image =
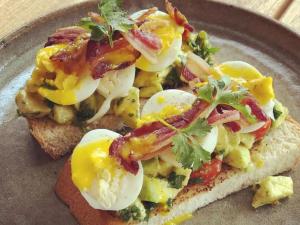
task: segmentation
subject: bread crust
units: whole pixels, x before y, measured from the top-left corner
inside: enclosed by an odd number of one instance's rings
[[[243,171],[231,168],[223,169],[217,178],[211,184],[207,185],[196,184],[192,186],[188,186],[183,189],[176,198],[172,210],[166,215],[162,215],[158,210],[152,213],[148,222],[143,222],[138,224],[153,224],[157,225],[162,224],[175,217],[185,213],[190,213],[216,200],[223,198],[232,193],[240,190],[254,184],[265,176],[274,175],[294,168],[300,159],[300,126],[294,119],[288,118],[280,127],[271,131],[264,139],[261,143],[251,150],[251,154],[258,154],[263,160],[265,164],[262,168],[258,168],[254,171],[250,172]],[[71,177],[70,159],[68,160],[60,173],[55,187],[55,191],[57,195],[65,204],[69,206],[71,212],[81,225],[120,225],[125,223],[107,211],[97,210],[90,207],[73,183]]]
[[[53,159],[57,159],[61,157],[72,150],[79,142],[83,136],[85,132],[83,129],[78,126],[73,125],[69,124],[59,124],[49,118],[45,117],[46,118],[27,118],[27,120],[31,134],[37,141],[40,145],[43,150],[50,155]],[[120,129],[124,126],[120,117],[110,114],[104,116],[99,120],[89,125],[86,130],[90,130],[100,128],[113,130],[115,131]]]

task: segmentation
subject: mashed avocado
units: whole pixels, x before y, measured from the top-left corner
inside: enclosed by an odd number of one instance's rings
[[[128,96],[127,96],[123,98],[118,101],[114,108],[115,114],[121,117],[126,125],[131,128],[136,128],[138,121],[140,117],[140,103],[139,98],[140,92],[138,88],[132,87],[129,91]]]
[[[266,204],[273,204],[277,202],[278,200],[291,196],[293,193],[293,182],[291,178],[290,177],[278,176],[268,176],[261,181],[259,185],[260,186],[258,190],[256,192],[252,202],[252,207],[257,208]]]

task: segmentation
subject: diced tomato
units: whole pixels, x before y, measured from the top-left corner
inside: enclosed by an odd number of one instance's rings
[[[255,136],[256,140],[261,140],[266,134],[269,130],[271,126],[272,122],[271,119],[269,119],[264,123],[266,124],[259,129],[251,133]]]
[[[201,184],[206,184],[210,183],[213,179],[215,179],[217,175],[221,172],[222,164],[222,160],[218,159],[219,158],[214,158],[208,163],[204,163],[202,167],[198,170],[192,172],[190,177],[193,179],[195,178],[199,178],[202,180]]]

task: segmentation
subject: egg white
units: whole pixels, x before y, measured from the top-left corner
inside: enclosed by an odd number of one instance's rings
[[[193,103],[196,99],[196,96],[188,92],[176,89],[167,89],[169,90],[164,90],[157,93],[152,96],[147,101],[143,107],[141,114],[142,117],[146,115],[154,113],[158,113],[163,110],[166,106],[171,105],[180,108],[182,108],[187,105],[189,106],[193,104]],[[159,98],[163,98],[163,102],[159,104],[158,100]]]
[[[182,40],[181,36],[179,37],[174,39],[172,43],[169,48],[169,49],[165,50],[159,54],[156,54],[155,57],[151,54],[149,54],[145,53],[143,49],[133,43],[134,47],[142,53],[142,57],[145,57],[148,61],[146,66],[139,66],[138,64],[139,58],[137,62],[137,66],[138,68],[148,72],[158,72],[163,70],[172,64],[173,64],[177,57],[181,49],[182,44]],[[143,10],[136,12],[130,16],[132,19],[136,19],[140,16],[145,12],[148,10]],[[169,15],[161,11],[157,11],[152,15]],[[182,29],[181,33],[182,31],[183,33],[183,27]]]
[[[127,96],[129,91],[132,87],[134,82],[135,76],[135,66],[134,64],[122,70],[120,70],[110,71],[106,73],[105,73],[104,77],[100,79],[99,84],[97,88],[98,93],[102,95],[105,99],[97,113],[90,119],[86,122],[91,123],[100,118],[109,111],[111,103],[112,100],[118,98]]]
[[[142,188],[143,182],[143,168],[141,163],[139,160],[139,172],[135,175],[121,168],[116,168],[116,172],[115,175],[119,175],[117,180],[112,177],[113,182],[112,183],[113,185],[107,187],[109,191],[106,197],[108,197],[102,201],[98,201],[95,197],[99,191],[95,180],[90,188],[81,192],[82,195],[92,208],[106,210],[120,210],[125,208],[132,204],[137,198]],[[121,135],[110,130],[102,129],[97,129],[91,131],[84,135],[84,136],[78,145],[83,145],[98,140],[109,138],[113,139],[117,138]]]
[[[187,105],[191,106],[196,99],[196,96],[190,93],[181,90],[173,89],[168,89],[170,90],[165,90],[157,93],[150,98],[145,104],[143,108],[141,113],[142,117],[154,113],[159,113],[166,106],[170,105],[181,108],[182,106]],[[217,127],[213,127],[209,133],[198,142],[207,152],[212,153],[216,147],[218,136],[218,131]],[[161,159],[168,162],[174,166],[180,166],[181,164],[177,162],[175,156],[172,151],[165,151],[160,154]],[[162,97],[165,100],[161,103],[159,103],[158,98]]]

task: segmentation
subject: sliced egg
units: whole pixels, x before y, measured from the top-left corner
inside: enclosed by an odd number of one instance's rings
[[[96,209],[107,210],[120,210],[125,208],[132,204],[137,198],[141,190],[143,182],[143,170],[141,162],[138,162],[139,166],[138,174],[134,175],[124,169],[118,164],[117,160],[109,155],[109,149],[110,145],[114,139],[120,136],[119,134],[109,130],[103,129],[97,129],[87,133],[75,148],[71,158],[71,164],[72,180],[90,206]]]
[[[97,88],[98,93],[102,95],[105,99],[97,113],[90,119],[86,122],[90,123],[100,118],[109,111],[111,103],[112,100],[117,98],[124,97],[128,95],[129,91],[133,85],[135,76],[135,65],[132,65],[124,69],[112,71],[105,73],[104,77],[100,79],[99,84]]]
[[[217,66],[217,70],[223,75],[228,76],[232,78],[240,78],[246,80],[251,80],[263,77],[263,75],[253,66],[245,62],[241,61],[227,61]]]
[[[40,49],[36,57],[36,67],[33,76],[35,76],[34,80],[39,87],[37,92],[42,96],[51,101],[57,104],[64,105],[72,105],[84,100],[93,94],[97,87],[100,80],[94,80],[91,75],[88,69],[84,70],[79,74],[66,74],[61,70],[55,67],[55,66],[50,59],[51,56],[57,52],[65,47],[65,45],[59,44]],[[41,85],[44,83],[46,85]]]
[[[174,89],[171,89],[167,90],[161,91],[153,95],[145,104],[142,110],[141,115],[143,117],[148,115],[159,114],[161,114],[159,116],[164,118],[169,117],[173,115],[180,114],[184,111],[191,107],[191,106],[196,99],[196,96],[188,92],[180,90]]]
[[[181,114],[182,113],[190,108],[195,100],[196,100],[196,96],[188,92],[180,90],[174,89],[166,90],[157,93],[150,98],[145,104],[142,110],[141,117],[142,115],[141,121],[145,120],[147,122],[152,119],[157,121],[157,118],[164,119],[173,115]],[[213,127],[210,132],[203,139],[199,141],[199,144],[208,152],[212,153],[216,147],[218,135],[218,131],[217,127]],[[179,166],[180,165],[177,161],[172,151],[166,151],[161,154],[161,158],[166,161],[175,166]]]
[[[160,11],[158,11],[148,17],[147,16],[147,21],[139,28],[145,31],[150,32],[157,36],[162,42],[162,48],[155,56],[155,60],[153,60],[153,57],[147,57],[147,54],[143,54],[143,51],[141,51],[142,55],[136,62],[137,68],[150,72],[157,72],[161,71],[171,65],[176,59],[181,49],[182,43],[182,35],[184,28],[178,25],[173,21],[169,15]],[[131,18],[135,19],[146,10],[142,10],[133,14]]]
[[[275,102],[274,100],[270,100],[269,102],[262,106],[262,109],[266,115],[274,121],[275,119],[274,115],[274,111],[272,110],[274,110]]]
[[[268,77],[264,76],[253,66],[245,62],[241,61],[228,61],[218,65],[215,69],[219,75],[228,76],[234,81],[248,89],[251,94],[255,97],[260,104],[262,106],[266,104],[271,100],[275,98],[273,86],[273,81],[272,77]]]

